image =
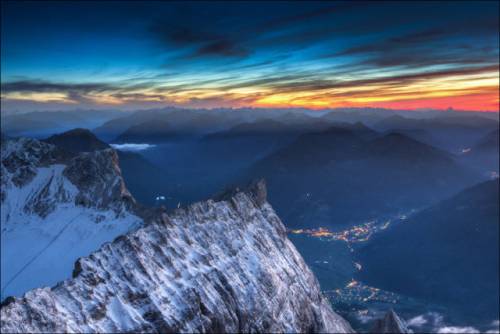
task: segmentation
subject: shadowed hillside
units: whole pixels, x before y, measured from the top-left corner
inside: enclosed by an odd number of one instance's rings
[[[498,316],[499,272],[499,255],[498,251],[499,235],[499,209],[498,178],[472,187],[417,214],[405,222],[395,226],[371,239],[369,244],[359,250],[359,259],[364,269],[359,273],[360,278],[370,284],[374,284],[382,288],[416,297],[449,304],[458,303],[464,307],[466,313],[490,319]]]

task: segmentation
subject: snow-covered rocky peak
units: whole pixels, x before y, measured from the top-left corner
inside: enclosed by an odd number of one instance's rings
[[[2,216],[2,287],[4,296],[15,294],[3,301],[0,311],[0,332],[279,332],[352,332],[350,325],[332,310],[328,301],[323,297],[317,280],[286,235],[286,229],[266,199],[266,187],[263,181],[255,182],[246,190],[229,191],[213,200],[202,201],[169,213],[151,211],[141,216],[147,221],[134,229],[142,220],[128,210],[133,200],[121,181],[115,153],[108,150],[74,156],[52,165],[33,163],[35,174],[24,186],[10,186],[2,206],[11,206],[8,221]],[[22,210],[33,193],[63,194],[55,200],[55,208],[44,217]],[[114,208],[120,201],[125,202],[119,215]],[[38,287],[21,296],[28,288]],[[6,181],[11,182],[10,171]],[[41,144],[41,149],[51,148]]]
[[[49,189],[69,193],[62,185],[59,189],[50,189],[57,180],[53,180],[54,173],[38,194],[40,200],[47,200],[48,195],[58,196],[66,201],[74,200],[76,205],[104,209],[112,207],[120,212],[124,204],[129,208],[136,202],[126,188],[120,172],[117,153],[112,149],[99,150],[92,152],[77,154],[62,150],[51,144],[28,138],[9,139],[2,142],[1,156],[2,176],[2,203],[5,199],[7,193],[12,188],[22,188],[33,180],[40,170],[50,169],[54,166],[62,165],[62,175],[57,175],[68,180],[76,187],[78,192],[73,199],[58,193],[48,194]],[[46,215],[51,212],[33,210],[41,216]],[[46,209],[50,211],[54,207]]]
[[[135,201],[125,187],[118,164],[118,158],[116,152],[110,149],[78,154],[67,152],[51,144],[32,139],[20,138],[2,140],[1,151],[1,298],[10,295],[19,295],[33,288],[55,283],[70,276],[74,261],[81,256],[87,255],[103,244],[141,224],[143,220],[135,214]]]
[[[8,139],[2,140],[1,145],[2,190],[5,190],[6,182],[13,183],[16,187],[21,187],[30,181],[36,174],[36,168],[50,160],[55,160],[51,153],[55,151],[55,146],[44,143],[34,139],[23,138],[17,139]],[[3,200],[5,195],[2,195],[2,202]]]

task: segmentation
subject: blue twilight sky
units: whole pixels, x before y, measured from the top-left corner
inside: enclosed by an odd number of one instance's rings
[[[46,108],[106,107],[127,108],[170,105],[197,107],[242,106],[299,106],[317,108],[344,106],[376,106],[400,108],[419,108],[423,107],[489,110],[498,110],[499,2],[493,2],[220,2],[70,2],[22,2],[2,1],[1,60],[2,108],[24,110]]]

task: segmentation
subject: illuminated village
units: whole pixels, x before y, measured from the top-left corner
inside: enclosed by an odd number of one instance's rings
[[[407,219],[410,214],[417,210],[413,210],[406,214],[401,214],[393,218],[388,219],[381,222],[377,220],[372,220],[362,224],[354,226],[349,229],[337,232],[335,232],[327,228],[322,227],[310,229],[290,229],[288,233],[306,235],[332,241],[343,241],[349,244],[368,241],[373,234],[379,231],[387,229],[391,224],[397,221],[403,221]]]
[[[394,304],[398,302],[399,298],[397,294],[379,289],[377,288],[368,286],[353,279],[347,283],[345,287],[332,290],[323,291],[330,299],[332,301],[336,303],[345,303],[360,302],[375,301]]]

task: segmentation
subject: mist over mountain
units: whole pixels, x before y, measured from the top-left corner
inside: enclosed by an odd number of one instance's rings
[[[94,129],[94,133],[101,139],[109,142],[114,139],[133,125],[138,124],[136,121],[135,123],[132,116],[124,116],[113,119],[106,122]]]
[[[106,131],[115,128],[120,134],[111,141],[118,143],[158,143],[199,137],[207,133],[217,131],[234,123],[229,116],[218,114],[212,112],[175,110],[168,112],[163,111],[152,113],[144,117],[140,112],[137,118],[135,114],[125,119],[118,119],[116,123],[112,121],[108,122],[95,130],[95,133],[107,136]],[[123,128],[126,123],[126,129]]]
[[[328,122],[342,122],[351,123],[362,122],[368,126],[372,126],[378,122],[388,117],[394,116],[395,112],[389,112],[389,113],[379,110],[352,110],[348,111],[340,110],[336,110],[328,112],[321,117],[322,120]]]
[[[282,134],[293,133],[299,130],[279,121],[271,119],[262,119],[254,122],[250,122],[242,123],[230,128],[230,129],[205,136],[206,139],[211,139],[232,137],[255,136],[262,136],[272,134],[278,135],[284,133]]]
[[[240,124],[272,120],[309,131],[324,129],[335,123],[351,123],[362,122],[381,131],[390,130],[414,130],[429,126],[434,121],[426,122],[434,118],[450,119],[453,126],[471,128],[470,124],[475,124],[476,131],[480,127],[491,130],[491,124],[498,123],[498,115],[494,113],[478,113],[447,111],[418,111],[365,108],[347,108],[319,110],[310,110],[302,108],[250,108],[228,109],[221,108],[215,109],[188,109],[168,107],[167,108],[132,111],[106,110],[44,111],[40,111],[25,113],[14,113],[2,110],[2,131],[13,136],[26,135],[40,137],[45,137],[79,127],[93,130],[98,137],[108,142],[113,140],[133,126],[150,121],[166,122],[170,123],[176,132],[181,132],[186,135],[203,135],[209,133],[224,131]],[[399,128],[394,124],[387,124],[391,118],[404,118],[412,124],[404,124]],[[451,145],[439,137],[433,144],[456,148],[457,145]],[[425,121],[420,123],[415,120]]]
[[[45,136],[46,132],[59,131],[60,126],[56,123],[48,120],[44,120],[32,119],[28,116],[20,115],[16,115],[14,116],[9,116],[3,117],[1,122],[2,126],[2,131],[11,135],[15,136],[29,131],[34,136],[41,133]]]
[[[175,132],[175,130],[170,123],[162,120],[151,120],[140,124],[132,126],[126,130],[115,139],[112,141],[118,143],[153,143],[171,140],[180,134]]]
[[[115,119],[109,121],[96,128],[95,132],[97,136],[105,140],[110,141],[114,140],[123,141],[129,136],[138,140],[166,141],[171,138],[173,132],[179,135],[194,136],[219,130],[225,127],[230,127],[238,122],[236,115],[223,111],[195,110],[171,108],[166,109],[139,111],[128,116]],[[147,130],[150,125],[154,126],[149,134]],[[123,133],[124,137],[120,137]]]
[[[381,131],[398,131],[413,137],[418,140],[450,151],[454,153],[458,153],[463,149],[471,146],[478,140],[496,128],[498,128],[498,120],[472,115],[440,115],[436,117],[428,119],[415,119],[404,117],[399,115],[395,115],[384,119],[373,125],[374,129]]]
[[[2,131],[13,136],[20,136],[25,135],[35,137],[46,137],[58,133],[76,128],[86,128],[91,129],[107,121],[124,115],[126,112],[119,111],[95,110],[79,110],[75,111],[41,111],[25,113],[14,113],[6,115],[2,112],[2,116],[1,120],[2,126]]]

